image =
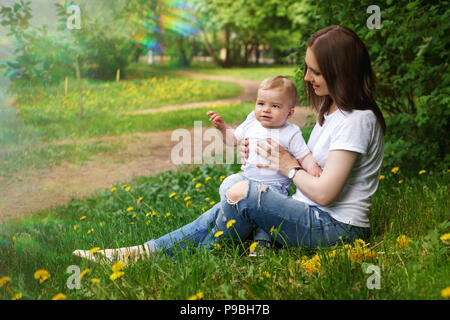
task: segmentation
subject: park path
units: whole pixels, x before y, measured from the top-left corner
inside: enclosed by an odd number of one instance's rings
[[[52,208],[67,203],[73,198],[86,198],[94,195],[100,190],[110,187],[115,184],[128,183],[138,177],[149,176],[169,170],[176,170],[177,166],[171,160],[171,150],[179,141],[171,141],[172,131],[164,131],[160,132],[139,133],[117,136],[107,136],[79,141],[75,140],[56,141],[51,145],[58,145],[94,142],[107,145],[111,143],[119,143],[124,147],[111,153],[93,155],[89,161],[79,164],[65,162],[47,169],[19,172],[9,179],[0,177],[0,223],[10,219],[14,220],[35,212]],[[196,74],[184,71],[180,72],[186,75],[200,78],[235,82],[243,87],[241,94],[237,97],[215,101],[175,106],[168,106],[156,111],[182,109],[199,107],[212,104],[228,103],[238,101],[252,101],[256,98],[257,82],[222,76]],[[310,109],[297,107],[291,122],[301,126],[305,124],[307,115],[311,113]],[[190,135],[193,136],[193,128]]]

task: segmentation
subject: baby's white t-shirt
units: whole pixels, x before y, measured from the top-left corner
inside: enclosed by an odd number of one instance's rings
[[[307,155],[310,151],[307,146],[305,141],[302,136],[300,128],[297,125],[286,122],[281,128],[266,128],[262,126],[255,116],[254,110],[247,117],[245,121],[236,128],[234,134],[237,140],[248,139],[249,143],[249,156],[246,160],[246,164],[241,166],[242,173],[247,178],[263,182],[272,183],[290,183],[290,179],[276,171],[272,169],[262,168],[256,167],[256,164],[266,164],[270,162],[263,157],[256,154],[257,142],[262,141],[266,142],[270,137],[296,158],[299,159]]]
[[[330,150],[347,150],[359,153],[355,164],[341,192],[333,203],[325,207],[318,205],[303,194],[298,188],[292,198],[316,206],[329,213],[334,219],[347,224],[362,227],[370,227],[368,216],[372,196],[378,188],[380,170],[384,153],[384,138],[382,129],[374,113],[370,110],[354,110],[350,112],[338,110],[329,115],[325,115],[323,127],[317,122],[308,141],[308,146],[315,161],[324,168]]]

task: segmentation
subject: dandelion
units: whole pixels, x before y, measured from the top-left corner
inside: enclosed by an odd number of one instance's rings
[[[114,280],[118,279],[124,275],[125,273],[121,271],[117,271],[119,272],[113,272],[110,276],[110,280],[114,281]]]
[[[201,209],[202,213],[203,212],[208,208],[205,206],[203,206]]]
[[[89,255],[93,255],[95,253],[99,250],[100,250],[100,247],[95,247],[89,250]]]
[[[236,222],[236,220],[234,219],[232,219],[228,221],[226,225],[227,230],[228,229],[233,226]]]
[[[266,278],[270,279],[271,277],[269,272],[265,271],[264,270],[263,274]]]
[[[55,295],[52,299],[53,300],[66,300],[67,296],[61,293],[59,293]]]
[[[195,180],[196,182],[196,178],[192,178],[193,183]]]
[[[221,250],[221,247],[219,243],[214,243],[213,246],[215,249],[220,250]]]
[[[39,280],[39,283],[43,283],[45,281],[50,277],[50,273],[47,270],[43,269],[38,269],[34,274],[34,278],[37,280]]]
[[[210,197],[206,197],[205,200],[206,201],[210,201]]]
[[[409,243],[410,242],[413,240],[405,235],[400,235],[396,240],[397,244],[401,247],[399,248],[404,248],[408,247]]]
[[[385,176],[384,175],[380,175],[379,178],[380,180],[384,180],[385,178]]]
[[[165,214],[165,218],[169,217],[171,214],[169,212]]]
[[[143,197],[139,197],[137,201],[137,204],[141,204],[140,203],[143,199]]]
[[[18,292],[20,293],[18,293],[13,296],[11,300],[18,300],[22,298],[22,293]]]
[[[101,281],[100,280],[96,278],[92,278],[91,281],[93,284],[97,284]]]
[[[199,292],[187,298],[187,300],[200,300],[204,298],[204,296],[203,292]]]
[[[223,235],[223,231],[217,231],[214,235],[215,238],[217,238]]]
[[[169,195],[169,198],[171,198],[175,196],[176,194],[177,193],[173,192]]]
[[[397,166],[395,167],[393,167],[391,171],[393,174],[397,174],[398,170],[399,172],[399,167]]]
[[[129,185],[125,184],[123,186],[122,184],[122,189],[124,189]]]
[[[207,183],[210,179],[211,181],[211,176],[210,178],[209,176],[205,178],[205,183]]]
[[[87,233],[88,234],[92,233],[94,230],[93,228],[90,228]]]
[[[118,272],[122,270],[126,265],[127,264],[123,261],[119,261],[115,263],[112,267],[112,271],[114,272]]]
[[[102,227],[105,225],[105,221],[104,223],[103,221],[99,223],[99,226]]]
[[[447,287],[441,290],[441,296],[444,298],[448,298],[446,299],[450,298],[450,287]]]
[[[12,241],[15,241],[16,240],[16,236],[12,236]]]
[[[190,208],[189,207],[191,203],[191,201],[187,201],[186,204],[186,208]]]
[[[213,205],[217,202],[213,201],[212,201],[208,204]]]
[[[253,253],[258,245],[258,242],[254,242],[250,245],[249,249],[250,253]]]
[[[444,242],[446,244],[450,244],[450,233],[445,233],[447,234],[443,234],[440,238],[440,240]]]
[[[77,224],[73,226],[73,229],[76,230],[79,228],[79,225]]]
[[[87,219],[86,218],[86,216],[82,216],[81,218],[80,216],[80,221]]]
[[[419,171],[418,174],[421,175],[427,172],[425,171],[427,170],[423,170],[423,169]]]
[[[127,192],[131,190],[131,187],[129,186],[125,189]]]
[[[404,182],[402,178],[401,180],[398,181],[399,184],[402,184]]]
[[[7,282],[11,282],[11,278],[7,276],[3,276],[5,277],[0,278],[0,288],[4,286]]]
[[[86,269],[82,271],[80,275],[80,280],[82,280],[86,275],[90,273],[90,269]]]
[[[225,179],[225,176],[221,175],[223,176],[220,176],[219,180],[222,181]]]
[[[196,188],[200,188],[202,186],[202,182],[201,184],[200,182],[196,184],[195,187]]]
[[[115,192],[117,189],[118,188],[114,187],[110,189],[111,192]]]
[[[131,206],[127,208],[126,211],[129,212],[135,209]]]
[[[270,235],[273,235],[274,230],[274,226],[272,226],[270,230]]]
[[[188,196],[184,198],[184,201],[187,201],[191,199],[191,198],[192,197]]]

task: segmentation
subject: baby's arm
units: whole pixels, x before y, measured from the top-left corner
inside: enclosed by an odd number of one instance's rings
[[[236,146],[237,144],[237,139],[236,139],[234,134],[234,130],[232,127],[225,123],[222,117],[214,111],[207,111],[206,115],[210,116],[210,120],[214,127],[215,127],[220,130],[224,139],[226,144],[232,146]]]
[[[321,168],[314,160],[311,152],[310,151],[307,155],[302,158],[298,160],[302,167],[311,175],[319,178],[323,170]]]

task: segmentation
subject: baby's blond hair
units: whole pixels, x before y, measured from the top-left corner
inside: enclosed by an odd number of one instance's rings
[[[297,103],[298,95],[297,89],[295,84],[290,78],[283,76],[277,75],[279,76],[272,76],[268,78],[267,78],[260,83],[258,90],[267,90],[277,88],[282,88],[292,99],[292,103],[291,107],[295,107],[296,103]]]

